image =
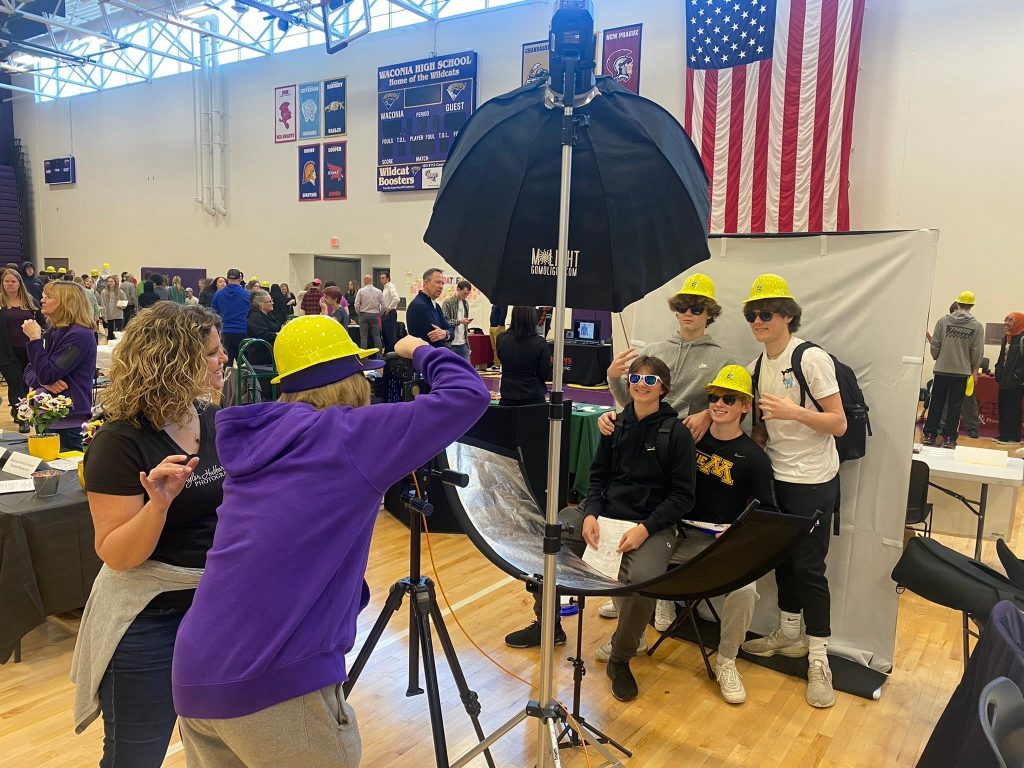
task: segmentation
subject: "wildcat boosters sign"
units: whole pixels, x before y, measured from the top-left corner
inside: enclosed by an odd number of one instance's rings
[[[297,102],[296,84],[275,88],[275,108],[274,112],[275,130],[275,143],[282,143],[296,141],[297,137],[297,126],[299,106]]]

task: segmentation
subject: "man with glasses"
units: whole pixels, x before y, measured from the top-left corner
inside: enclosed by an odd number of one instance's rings
[[[793,362],[794,351],[805,342],[792,334],[799,329],[802,312],[783,277],[766,273],[755,280],[743,311],[755,339],[763,345],[763,353],[747,367],[754,375],[761,418],[755,421],[751,436],[765,447],[773,468],[778,505],[782,512],[807,517],[822,513],[814,527],[799,540],[790,557],[775,569],[781,625],[764,637],[743,643],[742,650],[756,656],[808,657],[808,684],[805,698],[812,707],[827,708],[836,703],[826,650],[830,631],[830,597],[825,560],[829,549],[831,520],[839,498],[839,459],[834,438],[845,434],[847,424],[832,358],[818,346],[805,347],[799,362],[809,395],[820,405],[820,411],[811,403],[801,405],[803,398]],[[801,634],[801,610],[807,637]]]
[[[756,499],[762,507],[777,507],[771,464],[767,455],[741,428],[741,422],[752,409],[752,385],[750,373],[740,365],[724,366],[707,388],[712,423],[708,431],[696,446],[696,503],[691,516],[681,522],[675,551],[670,560],[670,567],[690,560],[713,543],[723,527],[734,523],[752,499]],[[737,653],[752,620],[757,597],[756,584],[752,583],[725,595],[719,608],[720,636],[715,671],[723,700],[739,705],[745,701],[745,689],[735,663]]]
[[[703,273],[694,273],[685,277],[681,289],[667,302],[677,321],[677,332],[665,341],[652,343],[643,348],[644,354],[662,359],[670,368],[674,387],[666,401],[678,414],[690,431],[694,441],[700,441],[711,423],[705,389],[716,373],[725,366],[736,362],[735,358],[718,344],[706,330],[722,313],[722,307],[717,303],[714,281]],[[631,402],[624,377],[631,362],[637,354],[633,348],[628,348],[615,357],[607,372],[609,387],[618,405],[623,408]],[[655,627],[660,631],[666,630],[675,618],[674,603],[659,600],[655,618]],[[609,435],[613,433],[616,414],[610,412],[601,416],[597,425],[602,434]],[[604,618],[614,618],[618,615],[614,601],[607,601],[598,611]]]

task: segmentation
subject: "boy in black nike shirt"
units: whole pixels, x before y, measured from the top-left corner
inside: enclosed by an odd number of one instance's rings
[[[752,408],[752,385],[750,373],[741,366],[731,365],[723,368],[707,388],[712,422],[709,431],[697,444],[696,502],[692,515],[681,523],[676,549],[669,563],[676,565],[691,559],[715,540],[716,531],[702,527],[701,523],[724,525],[733,523],[753,498],[765,506],[776,506],[772,468],[767,455],[740,427],[741,420]],[[716,664],[716,675],[723,699],[730,703],[744,703],[745,689],[735,663],[736,656],[752,619],[757,598],[756,586],[753,582],[726,595],[720,611],[721,635]]]

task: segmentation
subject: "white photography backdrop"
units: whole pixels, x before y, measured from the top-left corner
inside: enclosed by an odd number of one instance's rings
[[[898,596],[889,574],[901,553],[914,430],[938,237],[936,230],[879,233],[717,238],[710,242],[711,259],[693,268],[713,277],[724,312],[708,332],[744,365],[760,352],[740,309],[757,274],[773,272],[785,276],[804,314],[797,336],[819,344],[854,369],[869,407],[873,436],[868,438],[866,458],[841,465],[841,534],[832,537],[827,569],[832,601],[830,651],[882,672],[891,671],[895,641]],[[675,332],[676,324],[666,302],[681,283],[683,275],[631,307],[633,316],[631,338],[636,346],[666,338]],[[757,584],[760,598],[752,629],[764,633],[778,621],[774,576],[768,575]]]

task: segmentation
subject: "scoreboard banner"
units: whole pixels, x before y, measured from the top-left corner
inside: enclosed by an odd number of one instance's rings
[[[522,44],[522,75],[521,84],[525,85],[529,82],[536,80],[546,80],[549,75],[549,40]]]
[[[323,144],[323,163],[321,175],[322,179],[324,200],[347,200],[347,165],[346,156],[347,146],[345,141],[340,142],[329,142]]]
[[[603,31],[602,59],[602,75],[613,77],[621,85],[639,96],[641,57],[642,23]]]
[[[347,106],[346,97],[347,91],[346,78],[336,78],[324,81],[323,101],[324,105],[324,131],[322,135],[326,138],[340,136],[347,134],[346,120]]]
[[[378,68],[378,114],[379,118],[378,191],[385,192],[430,189],[439,189],[443,167],[451,145],[476,107],[477,52],[467,51]]]
[[[320,119],[321,115],[320,92],[320,83],[318,81],[300,84],[298,88],[299,118],[299,139],[311,139],[320,137]]]
[[[297,137],[296,119],[296,85],[288,85],[275,88],[275,143],[282,143],[295,141]]]
[[[310,144],[298,146],[298,187],[299,191],[298,198],[300,202],[321,200],[320,171],[320,144]]]

